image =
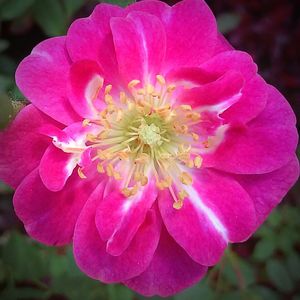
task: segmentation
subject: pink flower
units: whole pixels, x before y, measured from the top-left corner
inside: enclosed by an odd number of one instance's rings
[[[162,2],[151,0],[136,3],[124,9],[106,4],[98,5],[90,17],[74,21],[66,36],[48,39],[35,47],[30,55],[21,62],[16,73],[17,85],[32,103],[23,109],[5,132],[1,133],[0,178],[16,189],[14,200],[15,210],[31,237],[47,245],[64,245],[73,242],[75,259],[81,270],[91,277],[107,283],[120,282],[142,294],[167,296],[176,293],[200,280],[209,267],[218,262],[228,243],[242,242],[249,238],[283,197],[296,180],[299,172],[295,151],[298,137],[295,126],[295,116],[284,97],[257,74],[257,67],[247,53],[234,50],[218,32],[213,14],[202,0],[185,0],[171,7]]]

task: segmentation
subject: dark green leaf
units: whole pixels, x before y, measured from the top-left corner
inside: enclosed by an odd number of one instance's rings
[[[47,0],[39,1],[41,0],[35,2],[34,7],[34,17],[37,22],[48,36],[54,36],[61,35],[65,34],[67,29],[68,21],[64,13],[63,7],[61,6],[60,1]]]
[[[174,296],[174,299],[177,300],[182,300],[201,299],[210,300],[214,299],[214,293],[209,286],[209,285],[202,281],[198,284]]]
[[[289,272],[291,276],[295,281],[299,281],[300,279],[300,257],[298,253],[293,253],[287,257],[287,267]]]
[[[259,261],[263,261],[272,256],[276,248],[276,245],[275,245],[273,240],[267,239],[261,239],[256,245],[254,250],[253,257],[254,259]]]
[[[133,0],[105,0],[103,1],[99,0],[99,2],[104,2],[113,4],[125,7],[126,6],[135,2],[137,1]]]
[[[288,272],[286,268],[282,262],[274,259],[275,260],[271,260],[267,261],[266,268],[267,274],[269,278],[273,285],[281,291],[284,292],[291,292],[293,289],[293,283]]]
[[[7,40],[1,39],[0,40],[0,53],[6,50],[9,46],[9,42]]]
[[[73,16],[74,12],[75,13],[84,5],[85,1],[86,0],[63,0],[64,7],[67,15],[69,18]]]
[[[221,33],[227,33],[234,29],[239,25],[240,19],[238,15],[233,13],[224,13],[220,15],[219,15],[217,19],[218,27]]]
[[[24,13],[25,13],[28,8],[33,4],[34,0],[7,0],[0,3],[0,20],[11,20],[16,18],[20,16]]]
[[[253,291],[259,296],[261,300],[279,300],[279,296],[271,289],[264,286],[255,286],[254,288],[253,286]]]

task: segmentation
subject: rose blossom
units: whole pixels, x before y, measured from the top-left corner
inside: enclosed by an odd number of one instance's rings
[[[31,103],[21,111],[7,129],[1,133],[0,178],[16,189],[13,202],[16,211],[30,237],[49,245],[64,245],[73,242],[75,259],[81,270],[91,277],[106,283],[119,282],[144,295],[171,295],[199,281],[210,267],[218,262],[228,244],[247,240],[280,201],[298,177],[298,162],[294,153],[298,140],[295,116],[285,98],[257,74],[257,67],[247,53],[234,50],[219,32],[213,15],[203,0],[185,0],[171,7],[162,2],[151,0],[136,3],[125,8],[104,4],[98,5],[90,17],[77,20],[72,24],[66,36],[48,39],[36,46],[30,55],[21,62],[16,73],[17,85]]]

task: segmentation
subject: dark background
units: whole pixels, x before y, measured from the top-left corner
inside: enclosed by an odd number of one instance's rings
[[[180,300],[243,299],[247,300],[282,299],[300,300],[300,187],[298,182],[267,221],[253,237],[245,243],[235,245],[227,251],[219,265],[211,269],[205,279],[194,287],[169,299]],[[0,182],[0,299],[6,300],[13,299],[74,299],[123,300],[146,299],[117,284],[106,286],[88,278],[79,271],[74,263],[71,247],[55,248],[43,246],[27,238],[22,226],[15,216],[11,202],[12,191]],[[259,71],[264,78],[279,89],[289,101],[298,118],[300,111],[300,1],[274,0],[208,0],[207,2],[217,18],[220,29],[235,48],[250,53],[259,67]],[[0,0],[0,125],[3,129],[24,103],[24,98],[15,85],[14,76],[15,69],[20,60],[29,54],[32,48],[39,42],[51,36],[64,34],[73,19],[89,15],[98,1],[72,0]],[[122,5],[133,1],[110,0],[105,2],[112,2]],[[179,1],[164,1],[172,4]]]

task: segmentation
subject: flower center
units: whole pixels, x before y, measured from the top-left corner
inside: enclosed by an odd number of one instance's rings
[[[199,136],[195,132],[199,123],[203,122],[200,112],[195,111],[188,105],[177,104],[173,94],[176,87],[172,85],[167,85],[165,79],[159,74],[155,85],[148,84],[144,87],[138,88],[140,81],[134,79],[127,85],[130,93],[120,92],[119,98],[111,96],[112,86],[108,85],[105,89],[105,109],[99,111],[97,120],[83,120],[83,126],[90,126],[92,123],[98,125],[100,129],[98,135],[88,134],[86,145],[94,151],[93,161],[97,161],[97,168],[100,173],[105,173],[115,180],[120,181],[121,191],[127,198],[135,195],[139,189],[148,184],[149,180],[154,180],[158,189],[169,189],[174,201],[174,208],[178,209],[182,206],[184,198],[188,196],[184,186],[193,184],[191,169],[201,167],[202,159],[200,152],[210,147],[211,142],[209,136]],[[79,167],[78,172],[80,177],[84,178],[83,170]]]
[[[146,144],[150,146],[161,145],[163,142],[160,133],[160,128],[156,126],[152,123],[151,125],[147,125],[147,124],[141,126],[139,130],[139,137],[142,143]]]

